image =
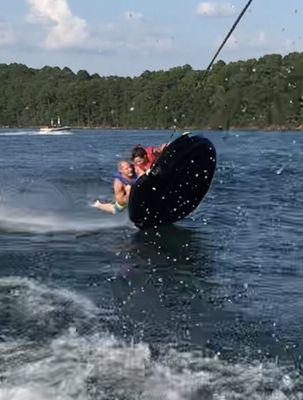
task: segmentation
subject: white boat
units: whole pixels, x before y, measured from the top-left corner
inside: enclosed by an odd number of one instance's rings
[[[40,132],[47,133],[63,131],[70,131],[71,129],[71,127],[67,126],[61,126],[60,116],[59,118],[58,116],[57,123],[58,124],[54,124],[53,120],[52,118],[51,123],[49,126],[40,128]]]
[[[46,127],[40,128],[40,132],[45,132],[43,133],[51,132],[66,131],[70,131],[71,129],[71,127],[67,126],[59,126],[61,127],[55,126],[49,126],[51,127]]]

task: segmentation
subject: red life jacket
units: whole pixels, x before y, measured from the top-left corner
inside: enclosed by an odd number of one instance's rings
[[[153,152],[154,148],[155,147],[150,146],[144,148],[147,154],[147,160],[146,162],[139,165],[137,165],[137,168],[144,172],[151,168],[157,157]]]

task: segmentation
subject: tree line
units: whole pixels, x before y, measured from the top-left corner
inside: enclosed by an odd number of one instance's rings
[[[296,129],[303,126],[303,53],[294,52],[283,57],[278,54],[266,55],[258,59],[252,59],[227,63],[218,60],[204,81],[204,70],[195,70],[189,65],[172,68],[166,71],[145,71],[139,76],[131,78],[114,76],[102,77],[97,74],[90,74],[84,70],[74,73],[71,69],[45,66],[41,69],[33,69],[21,64],[0,64],[0,126],[17,127],[36,127],[49,124],[50,120],[60,116],[63,123],[76,127],[166,128],[207,128],[211,129],[252,128]]]

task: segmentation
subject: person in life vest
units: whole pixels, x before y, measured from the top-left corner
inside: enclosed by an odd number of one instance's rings
[[[131,186],[135,182],[137,178],[134,169],[133,165],[127,161],[121,160],[118,164],[118,171],[114,176],[114,180],[113,185],[114,189],[115,203],[102,203],[97,199],[93,204],[93,206],[101,210],[114,214],[120,213],[127,207]]]
[[[152,166],[166,146],[166,144],[163,144],[157,147],[147,146],[149,147],[143,147],[139,145],[135,146],[132,151],[132,155],[131,158],[134,163],[135,167],[135,172],[138,178],[139,177],[147,172],[147,175],[149,171]]]

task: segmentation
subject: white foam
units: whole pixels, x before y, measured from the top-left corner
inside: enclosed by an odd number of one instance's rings
[[[97,317],[101,314],[102,309],[95,306],[94,303],[85,297],[66,289],[49,288],[30,279],[18,277],[9,277],[5,278],[0,278],[0,307],[3,311],[7,306],[7,314],[10,313],[12,319],[16,316],[18,317],[14,323],[20,331],[24,330],[26,337],[34,337],[35,334],[51,335],[52,330],[55,326],[58,332],[65,330],[70,323],[73,327],[78,328],[89,321],[94,322]],[[0,343],[0,349],[4,349]]]
[[[37,398],[50,400],[73,399],[77,400],[119,398],[139,398],[143,400],[154,400],[233,399],[243,398],[259,400],[270,400],[299,399],[303,394],[298,392],[290,394],[288,387],[284,386],[283,379],[284,373],[274,365],[264,365],[260,364],[252,365],[241,364],[231,365],[218,359],[210,358],[205,358],[200,354],[186,353],[168,354],[163,360],[153,361],[147,344],[127,344],[113,337],[98,335],[87,338],[70,335],[62,337],[52,342],[50,348],[45,351],[45,357],[28,365],[24,365],[10,372],[5,389],[0,392],[0,400],[20,399]]]
[[[49,393],[46,393],[41,390],[36,389],[28,387],[17,387],[19,388],[9,389],[0,389],[0,400],[63,400],[62,396],[58,397],[58,396],[55,397]]]
[[[17,297],[19,304],[19,316],[25,314],[25,321],[30,320],[30,325],[53,322],[49,317],[49,310],[54,309],[60,313],[75,314],[75,318],[71,318],[71,324],[56,338],[50,337],[38,342],[32,341],[24,337],[14,341],[2,342],[0,346],[0,353],[3,381],[0,391],[0,400],[75,400],[119,398],[137,398],[148,400],[238,399],[243,398],[258,400],[279,400],[303,398],[303,394],[300,390],[300,376],[272,363],[262,364],[258,362],[230,364],[217,358],[208,358],[198,351],[182,353],[175,350],[165,351],[164,345],[162,350],[163,356],[156,360],[152,358],[148,344],[144,343],[129,343],[108,333],[99,325],[96,317],[94,334],[80,335],[74,327],[74,319],[78,316],[84,320],[98,312],[93,303],[79,295],[60,289],[52,290],[27,278],[0,278],[0,295],[4,296],[3,303]],[[69,306],[72,301],[74,307]]]

